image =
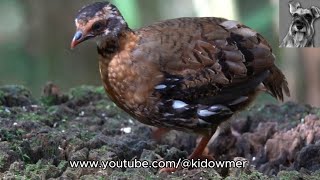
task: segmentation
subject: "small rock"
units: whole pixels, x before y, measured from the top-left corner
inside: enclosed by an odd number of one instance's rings
[[[31,95],[30,91],[25,88],[26,87],[15,85],[7,85],[5,86],[1,86],[0,89],[0,105],[9,107],[20,106],[20,107],[25,106],[32,105],[35,101]]]
[[[70,160],[87,160],[88,158],[89,153],[89,149],[88,148],[84,148],[80,150],[75,152],[76,153],[71,154],[69,161]]]
[[[320,144],[310,144],[312,145],[308,145],[301,150],[297,155],[296,161],[294,162],[294,166],[296,170],[301,170],[299,169],[304,168],[310,171],[315,171],[320,169]]]
[[[102,146],[101,148],[97,149],[90,150],[88,158],[90,160],[107,161],[116,160],[117,158],[117,157],[116,153],[112,152],[108,147],[109,146]]]

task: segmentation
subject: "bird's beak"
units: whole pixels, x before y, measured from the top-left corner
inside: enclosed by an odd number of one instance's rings
[[[77,31],[74,36],[71,43],[71,49],[73,49],[79,44],[85,40],[86,40],[86,39],[82,31]]]

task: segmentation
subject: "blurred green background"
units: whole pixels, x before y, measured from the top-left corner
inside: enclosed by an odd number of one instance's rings
[[[55,83],[64,91],[72,87],[85,84],[90,85],[100,85],[100,78],[98,68],[98,63],[96,49],[94,42],[82,44],[74,50],[70,50],[70,42],[73,36],[75,28],[74,23],[74,18],[78,10],[83,6],[93,2],[93,0],[70,0],[66,1],[58,0],[0,0],[0,85],[9,84],[21,84],[27,86],[32,91],[35,96],[40,96],[42,88],[46,82],[51,81]],[[290,87],[295,89],[300,86],[304,76],[299,76],[300,80],[292,76],[297,73],[290,62],[292,68],[286,68],[286,59],[287,54],[292,55],[295,51],[282,52],[278,47],[278,9],[279,5],[277,0],[263,0],[259,1],[251,0],[136,0],[115,0],[111,2],[118,7],[124,16],[131,28],[138,28],[152,23],[153,22],[172,18],[192,16],[218,16],[238,20],[259,32],[268,40],[274,49],[274,53],[278,58],[277,64],[281,65],[289,79]],[[293,91],[293,95],[291,99],[302,102],[308,102],[305,93],[304,87],[301,91]],[[271,101],[267,96],[263,96],[259,99],[263,101]]]

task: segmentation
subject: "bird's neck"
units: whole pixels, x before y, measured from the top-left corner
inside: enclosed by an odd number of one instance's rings
[[[97,47],[99,55],[106,59],[112,59],[112,57],[120,52],[129,48],[130,44],[134,44],[131,42],[136,42],[137,38],[136,34],[129,28],[124,28],[117,36],[109,37],[102,37],[102,39],[97,43]]]

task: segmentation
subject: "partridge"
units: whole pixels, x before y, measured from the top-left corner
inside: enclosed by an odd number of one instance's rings
[[[130,29],[117,7],[108,2],[96,2],[82,8],[78,13],[75,20],[76,32],[71,44],[72,49],[80,43],[90,39],[96,40],[101,78],[105,89],[110,98],[121,108],[142,123],[160,128],[171,129],[195,133],[203,136],[199,144],[189,158],[200,158],[208,142],[221,122],[228,120],[232,115],[248,106],[260,91],[266,91],[279,100],[283,100],[284,94],[289,95],[288,85],[285,77],[274,63],[275,57],[269,44],[261,35],[248,27],[236,21],[212,17],[199,18],[193,17],[178,18],[155,23],[152,25],[135,30]]]

